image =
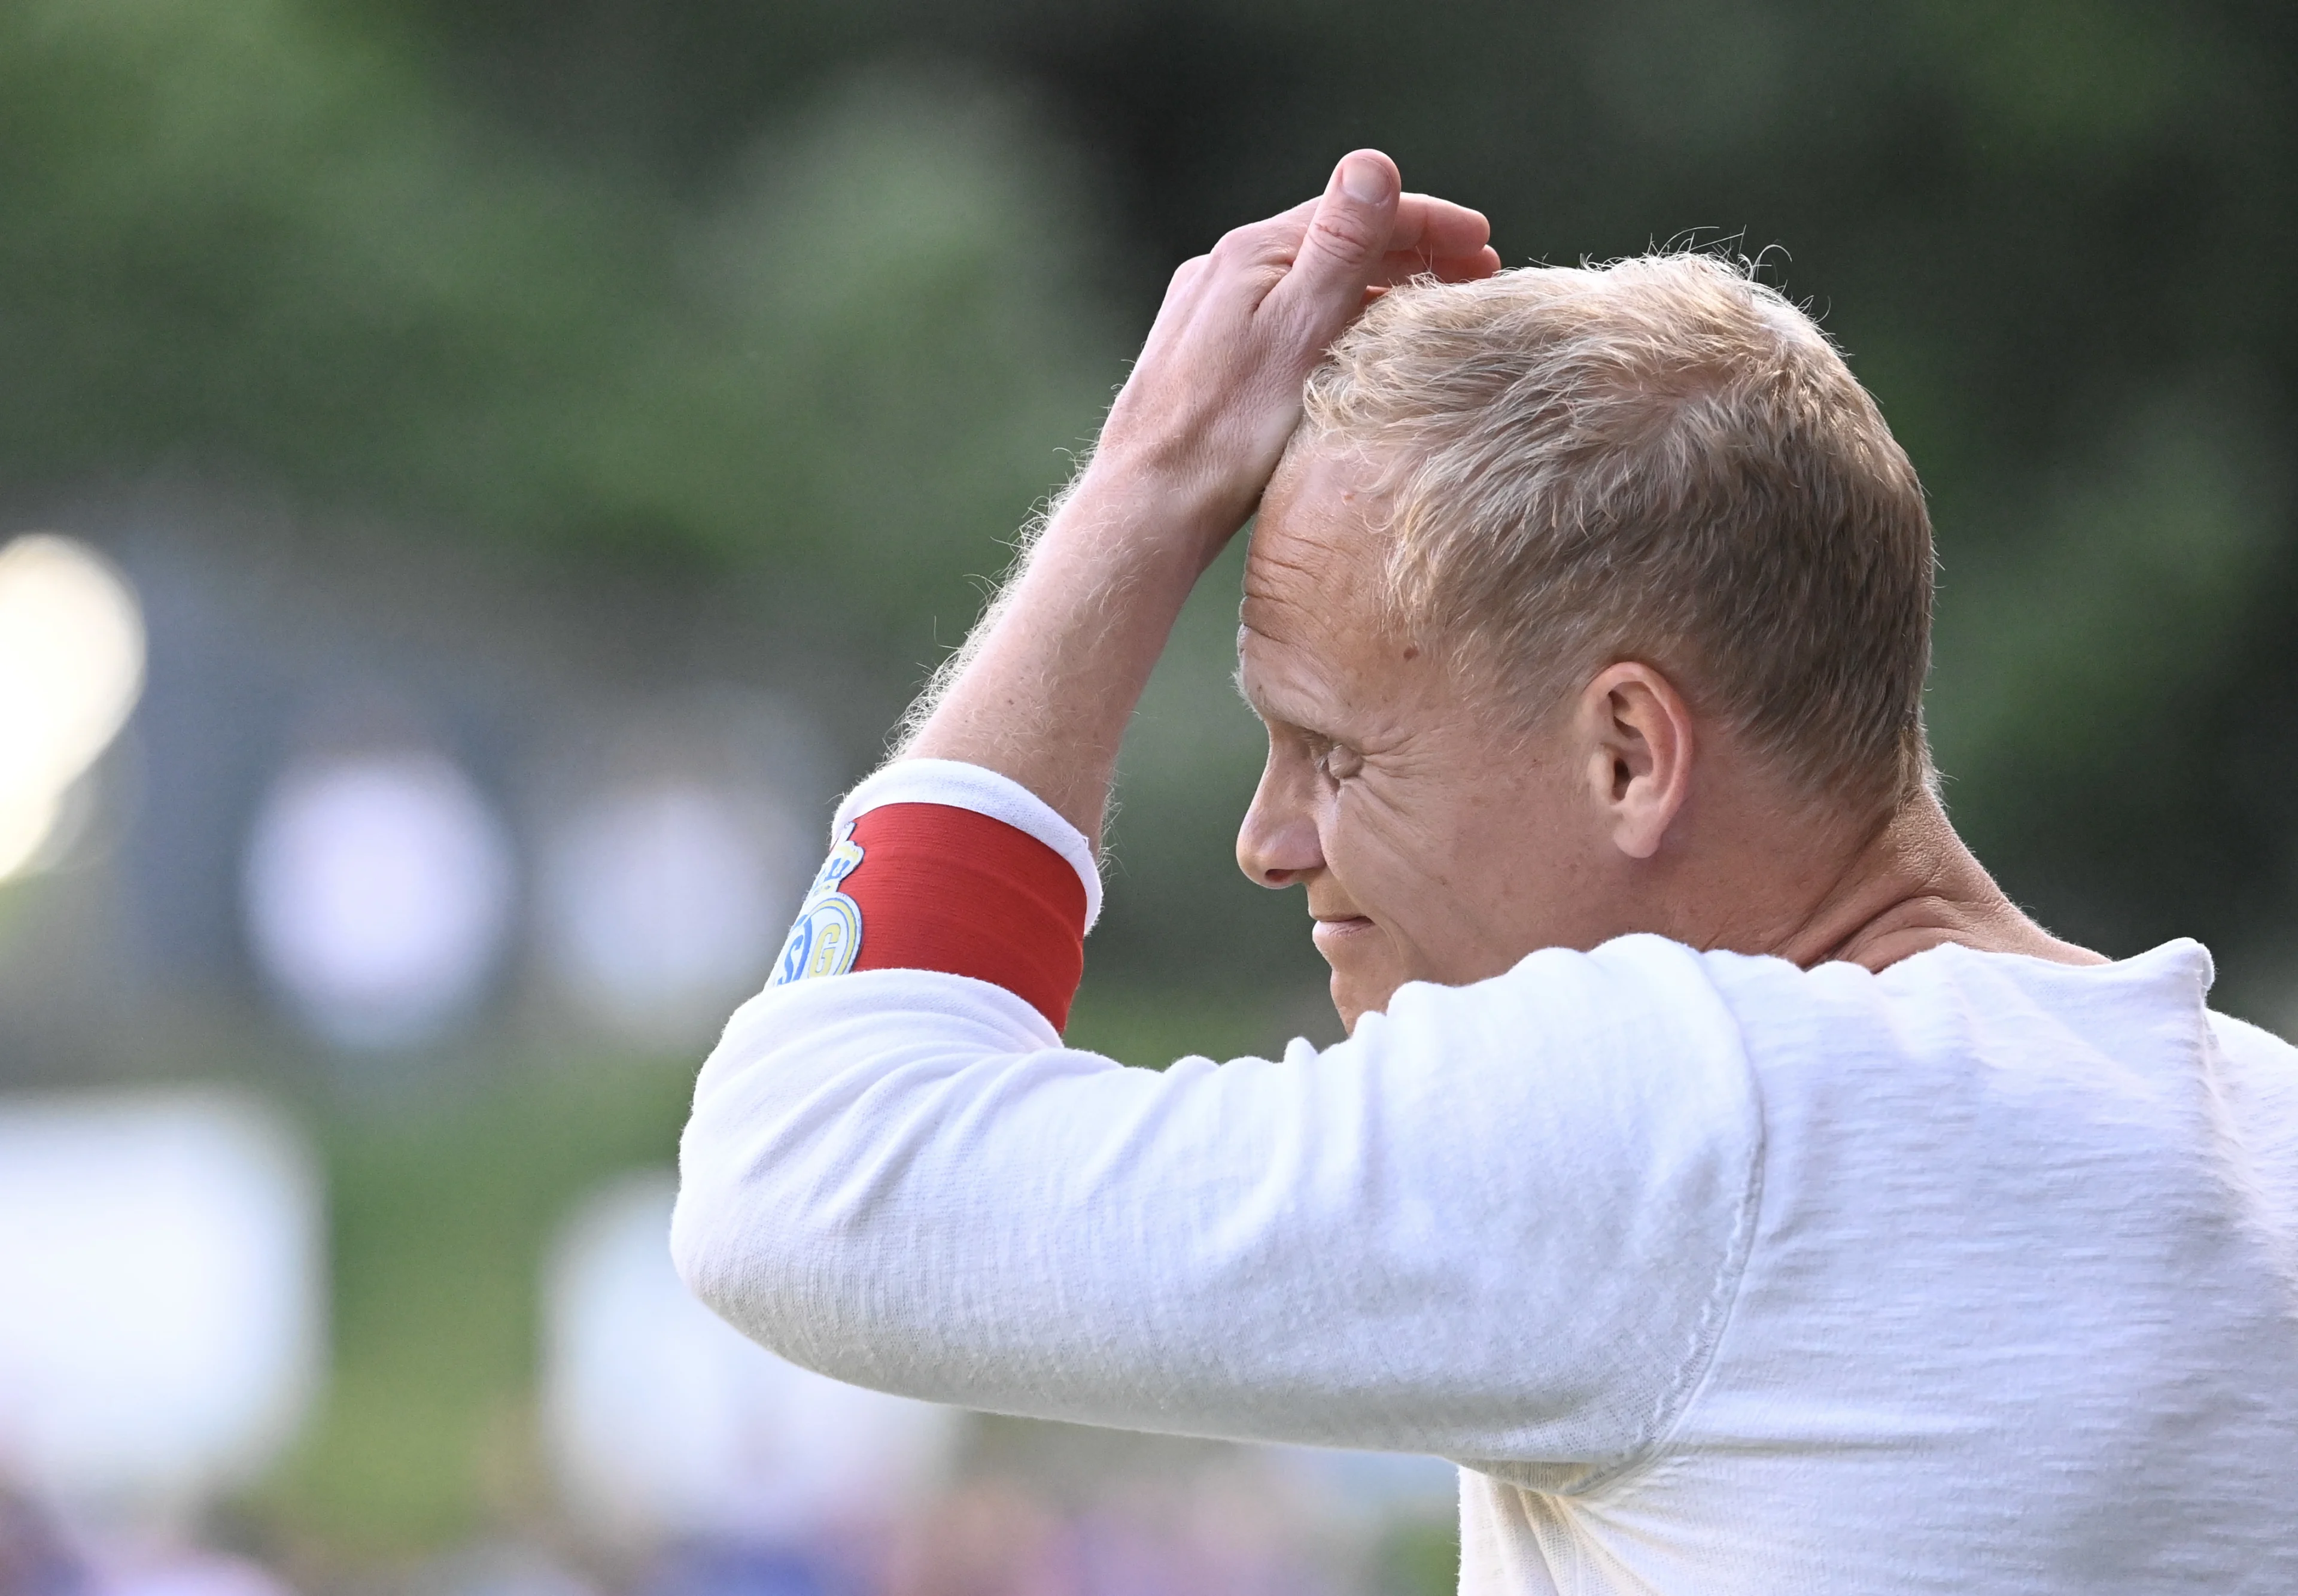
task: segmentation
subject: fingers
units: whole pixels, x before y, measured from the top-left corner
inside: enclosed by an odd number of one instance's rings
[[[1360,150],[1343,158],[1336,166],[1324,194],[1314,204],[1290,270],[1272,294],[1301,306],[1329,304],[1338,311],[1358,304],[1363,288],[1376,277],[1390,248],[1401,198],[1401,186],[1395,164],[1380,151]]]
[[[1489,277],[1500,269],[1500,258],[1488,245],[1489,224],[1480,212],[1431,195],[1401,193],[1394,163],[1379,151],[1355,151],[1337,165],[1325,194],[1264,220],[1231,230],[1209,254],[1185,262],[1174,274],[1157,321],[1170,333],[1195,318],[1192,307],[1219,282],[1251,284],[1243,309],[1250,316],[1256,304],[1285,309],[1330,333],[1388,288],[1422,277],[1455,284]]]
[[[1501,263],[1489,245],[1490,224],[1479,211],[1427,194],[1401,193],[1394,162],[1377,151],[1354,151],[1338,164],[1324,196],[1268,224],[1267,244],[1277,244],[1283,228],[1303,227],[1290,269],[1269,297],[1338,312],[1362,304],[1366,289],[1393,285],[1426,274],[1444,282],[1470,282],[1495,274]]]
[[[1471,257],[1489,244],[1490,223],[1481,212],[1434,196],[1415,193],[1401,195],[1389,247],[1391,251],[1418,250],[1436,257]]]
[[[1359,152],[1342,163],[1326,194],[1260,222],[1237,227],[1223,237],[1211,257],[1225,267],[1273,271],[1269,282],[1305,260],[1312,269],[1343,263],[1365,269],[1368,281],[1393,285],[1424,274],[1449,282],[1474,280],[1499,270],[1499,257],[1488,247],[1489,224],[1479,211],[1417,192],[1399,194],[1376,268],[1348,258],[1369,248],[1377,215],[1368,218],[1339,191],[1348,163],[1361,158],[1376,161],[1393,179],[1394,165],[1376,152]],[[1350,227],[1365,225],[1366,232],[1350,235]]]
[[[1501,258],[1496,250],[1488,245],[1459,262],[1457,269],[1459,276],[1445,277],[1449,281],[1464,281],[1487,277],[1500,273],[1503,269]]]
[[[1467,254],[1434,255],[1419,251],[1393,251],[1385,255],[1373,280],[1382,285],[1394,285],[1425,275],[1449,283],[1474,281],[1494,275],[1501,269],[1498,253],[1486,246]]]
[[[1383,265],[1384,280],[1393,285],[1426,273],[1445,282],[1466,282],[1491,276],[1500,270],[1500,256],[1488,245],[1489,222],[1480,212],[1430,195],[1408,193],[1401,196],[1397,216]]]
[[[1222,236],[1211,252],[1211,259],[1227,265],[1289,263],[1295,254],[1303,234],[1321,200],[1312,198],[1262,221],[1239,227]]]

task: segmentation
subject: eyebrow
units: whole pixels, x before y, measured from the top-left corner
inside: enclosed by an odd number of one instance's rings
[[[1241,648],[1238,659],[1229,674],[1230,683],[1241,699],[1258,714],[1262,707],[1246,683]],[[1239,630],[1241,634],[1244,629],[1240,625]]]
[[[1257,695],[1246,681],[1244,654],[1244,640],[1252,630],[1240,617],[1237,627],[1236,661],[1229,675],[1231,684],[1243,702],[1256,714],[1265,720],[1273,718],[1282,720],[1283,716],[1272,716],[1266,700]]]
[[[1231,674],[1231,682],[1244,706],[1264,723],[1290,726],[1294,724],[1287,717],[1276,713],[1264,699],[1255,693],[1246,683],[1242,665]]]
[[[1334,732],[1322,729],[1299,715],[1284,713],[1282,707],[1273,704],[1264,696],[1257,695],[1246,682],[1243,662],[1241,660],[1231,674],[1231,681],[1239,697],[1250,709],[1266,724],[1272,724],[1314,738],[1334,739]]]

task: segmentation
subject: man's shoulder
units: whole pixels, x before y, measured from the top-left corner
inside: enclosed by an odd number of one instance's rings
[[[1803,968],[1780,959],[1714,951],[1697,955],[1706,978],[1737,1015],[1765,1030],[1874,1032],[1896,1052],[1951,1051],[2011,1036],[2029,1050],[2097,1049],[2114,1054],[2135,1043],[2199,1049],[2219,1025],[2238,1027],[2245,1034],[2235,1044],[2247,1052],[2267,1049],[2298,1056],[2277,1038],[2211,1013],[2206,1005],[2214,973],[2210,954],[2200,943],[2181,938],[2126,960],[2076,965],[2027,955],[1942,945],[1876,972],[1839,961]]]
[[[2213,964],[2202,945],[2184,939],[2115,963],[2081,966],[1946,945],[1877,972],[1839,962],[1805,968],[1780,958],[1694,949],[1655,935],[1620,938],[1583,954],[1557,950],[1533,955],[1492,987],[1499,1012],[1550,1018],[1571,1030],[1600,1028],[1666,1044],[1685,1031],[1728,1038],[1770,1097],[1816,1093],[1851,1106],[1982,1080],[2085,1091],[2113,1080],[2132,1087],[2196,1082],[2215,1049],[2229,1075],[2275,1081],[2298,1100],[2298,1050],[2257,1028],[2212,1013],[2207,1006]],[[2261,1097],[2269,1088],[2245,1084],[2241,1089]]]
[[[2220,1053],[2247,1071],[2258,1071],[2266,1079],[2286,1081],[2291,1089],[2298,1091],[2298,1049],[2280,1036],[2259,1025],[2212,1010],[2206,1018],[2214,1041]]]
[[[2298,1049],[2253,1026],[2211,1013],[2206,1004],[2214,972],[2206,949],[2184,939],[2113,963],[2078,965],[1946,945],[1877,972],[1839,962],[1807,968],[1774,957],[1694,948],[1658,935],[1634,933],[1583,951],[1551,947],[1529,955],[1503,974],[1466,988],[1405,987],[1385,1019],[1370,1021],[1445,1052],[1517,1055],[1527,1050],[1608,1059],[1619,1070],[1641,1057],[1666,1074],[1680,1074],[1696,1058],[1748,1070],[1782,1093],[1808,1088],[1835,1094],[1864,1079],[1893,1096],[1922,1081],[1982,1074],[2001,1079],[2179,1079],[2192,1082],[2214,1047],[2235,1074],[2282,1082],[2298,1096]]]
[[[2213,1046],[2211,1088],[2226,1121],[2227,1141],[2243,1150],[2250,1182],[2263,1200],[2278,1210],[2280,1229],[2298,1249],[2298,1048],[2262,1028],[2213,1011],[2208,1017]],[[2298,1256],[2292,1257],[2291,1268],[2298,1272]]]
[[[1920,1144],[1926,1168],[2002,1157],[2004,1169],[2040,1168],[2066,1158],[2106,1157],[2127,1170],[2148,1163],[2183,1168],[2211,1145],[2277,1174],[2266,1181],[2298,1217],[2298,1049],[2269,1032],[2208,1008],[2213,966],[2202,945],[2180,939],[2114,963],[2075,965],[1943,947],[1876,973],[1840,963],[1803,970],[1779,961],[1703,954],[1702,962],[1735,1024],[1773,1131],[1811,1145],[1868,1145],[1887,1165]]]

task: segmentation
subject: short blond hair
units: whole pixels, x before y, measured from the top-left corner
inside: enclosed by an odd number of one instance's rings
[[[1876,807],[1896,806],[1932,781],[1920,707],[1929,659],[1934,565],[1929,517],[1917,476],[1872,401],[1818,326],[1741,263],[1704,253],[1666,253],[1581,269],[1530,268],[1467,284],[1412,283],[1374,303],[1309,380],[1297,448],[1349,448],[1370,465],[1391,509],[1390,592],[1406,625],[1452,640],[1532,707],[1549,705],[1608,663],[1638,657],[1666,670],[1698,712],[1722,716],[1814,791]]]

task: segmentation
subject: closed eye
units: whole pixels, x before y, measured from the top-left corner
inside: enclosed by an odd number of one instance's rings
[[[1317,769],[1327,780],[1336,782],[1347,780],[1360,773],[1364,761],[1361,752],[1327,738],[1313,738],[1311,743]]]

